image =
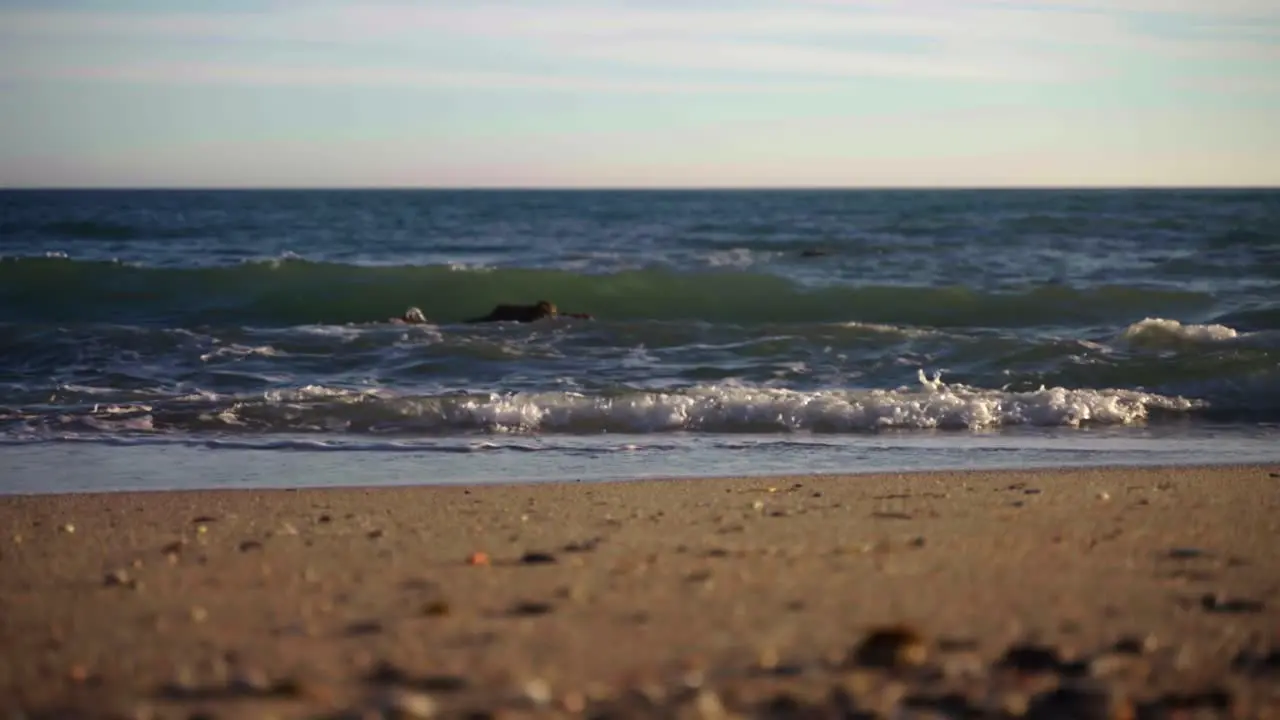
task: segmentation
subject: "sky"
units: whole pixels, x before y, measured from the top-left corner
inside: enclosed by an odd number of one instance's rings
[[[1280,185],[1280,3],[1275,0],[281,0],[114,0],[0,0],[0,187],[895,187]]]

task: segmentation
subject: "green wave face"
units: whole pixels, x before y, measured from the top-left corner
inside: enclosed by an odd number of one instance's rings
[[[407,306],[418,306],[433,321],[448,324],[486,313],[494,304],[552,300],[564,311],[589,313],[603,320],[697,321],[734,324],[867,322],[914,326],[1011,328],[1123,324],[1148,316],[1183,316],[1212,307],[1211,294],[1118,285],[1084,288],[1047,284],[991,293],[964,287],[918,287],[877,285],[809,287],[775,275],[745,272],[685,273],[655,269],[596,274],[530,269],[470,270],[438,266],[374,267],[289,260],[209,268],[156,268],[49,258],[23,259],[0,262],[0,320],[19,322],[109,322],[150,324],[275,326],[377,322],[398,314]]]

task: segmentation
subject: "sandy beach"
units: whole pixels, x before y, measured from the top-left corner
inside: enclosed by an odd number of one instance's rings
[[[1010,717],[1280,717],[1280,466],[981,472],[362,489],[81,494],[0,497],[0,708],[11,717]]]

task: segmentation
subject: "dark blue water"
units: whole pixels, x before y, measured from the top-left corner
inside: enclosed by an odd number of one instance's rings
[[[1272,459],[1280,413],[1280,191],[1143,191],[496,192],[392,191],[42,191],[0,192],[0,459],[25,472],[61,453],[135,459],[194,448],[226,458],[236,449],[296,458],[320,451],[337,466],[379,453],[410,464],[430,461],[432,480],[559,476],[572,467],[605,476],[908,467],[945,455],[947,464],[991,465],[980,445],[995,436],[1012,462],[1159,461],[1176,448],[1198,448],[1187,460]],[[498,303],[534,303],[542,298],[596,318],[466,325]],[[411,327],[384,322],[413,305],[431,322]],[[133,461],[105,486],[146,486]],[[96,486],[69,476],[51,484]],[[210,480],[172,479],[173,487]]]

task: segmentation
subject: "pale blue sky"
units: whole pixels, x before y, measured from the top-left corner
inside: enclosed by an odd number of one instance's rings
[[[1280,2],[1273,0],[552,0],[286,1],[0,0],[0,186],[862,186],[1125,185],[1280,185]]]

